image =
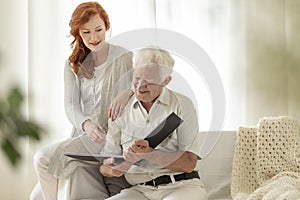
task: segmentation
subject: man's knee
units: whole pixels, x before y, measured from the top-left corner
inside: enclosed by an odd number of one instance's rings
[[[99,173],[98,168],[97,166],[89,166],[85,167],[77,167],[76,169],[69,178],[70,184],[69,190],[70,198],[73,199],[105,199],[109,197],[108,192],[103,180],[103,176]]]

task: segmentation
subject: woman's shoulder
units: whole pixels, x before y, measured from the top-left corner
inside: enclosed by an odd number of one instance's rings
[[[110,47],[110,54],[112,54],[116,56],[120,56],[125,54],[129,54],[127,53],[131,54],[131,51],[121,46],[109,43]]]
[[[73,69],[73,65],[70,61],[69,59],[66,59],[64,67],[65,74],[66,72],[75,74],[74,70]]]
[[[63,66],[71,68],[72,66],[72,64],[69,59],[66,59],[65,61],[65,65]]]
[[[66,58],[64,66],[66,70],[67,69],[72,70],[73,69],[73,65],[68,58],[67,60]]]

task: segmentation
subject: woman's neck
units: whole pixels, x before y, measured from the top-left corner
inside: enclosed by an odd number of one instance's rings
[[[96,67],[102,65],[105,61],[106,63],[106,61],[108,57],[109,48],[109,44],[105,42],[104,41],[102,45],[98,47],[100,49],[95,49],[97,50],[93,51],[93,56],[95,63],[95,65]]]

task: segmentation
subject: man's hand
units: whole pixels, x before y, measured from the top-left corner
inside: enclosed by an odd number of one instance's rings
[[[131,166],[132,164],[126,161],[125,161],[120,164],[116,165],[114,161],[114,158],[109,158],[104,160],[102,165],[100,165],[99,170],[99,172],[103,175],[107,177],[119,177],[125,174]]]
[[[129,150],[135,153],[150,153],[154,151],[154,149],[149,146],[149,142],[146,140],[136,140],[129,148]]]
[[[89,138],[93,141],[97,143],[104,143],[105,141],[104,133],[105,134],[106,134],[105,130],[100,126],[94,123],[90,120],[86,120],[83,124],[83,128],[84,130],[87,134]]]
[[[109,110],[108,117],[112,119],[113,121],[120,116],[123,112],[124,108],[127,104],[130,98],[133,94],[133,91],[126,89],[127,90],[123,90],[119,95],[117,95],[111,103]]]
[[[151,154],[148,154],[154,151],[154,149],[149,146],[149,142],[146,140],[136,140],[128,149],[128,150],[124,152],[123,156],[128,162],[135,163],[142,159],[147,159],[147,157]]]

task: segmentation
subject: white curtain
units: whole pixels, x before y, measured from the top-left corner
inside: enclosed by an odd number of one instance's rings
[[[255,125],[260,117],[268,116],[287,115],[300,119],[300,93],[298,92],[300,84],[300,58],[298,54],[300,46],[300,0],[294,0],[137,0],[103,0],[98,2],[107,10],[110,17],[112,26],[111,37],[134,29],[149,28],[165,29],[179,33],[189,38],[204,49],[215,65],[223,83],[226,99],[225,103],[226,112],[223,130],[236,130],[239,125]],[[25,141],[24,148],[25,156],[22,167],[16,173],[10,169],[8,165],[1,166],[7,175],[3,180],[7,182],[7,187],[0,187],[1,198],[10,199],[22,199],[27,198],[36,180],[32,166],[32,157],[37,149],[43,146],[69,137],[71,126],[65,116],[63,105],[63,71],[64,63],[70,53],[70,43],[68,23],[73,10],[82,0],[51,0],[47,1],[33,0],[14,0],[0,3],[1,13],[1,35],[2,40],[0,44],[1,82],[1,91],[5,91],[6,86],[14,80],[19,84],[28,95],[26,111],[29,118],[38,121],[47,131],[48,135],[38,144]],[[208,130],[212,119],[213,107],[209,89],[202,76],[194,76],[193,71],[189,62],[179,55],[174,54],[176,61],[175,72],[183,75],[195,97],[194,102],[198,110],[200,130]],[[18,187],[20,192],[11,195],[8,188]],[[173,89],[186,93],[185,89],[173,84]]]
[[[234,0],[231,4],[230,46],[229,50],[230,54],[230,71],[228,79],[230,82],[229,94],[228,116],[231,123],[239,122],[235,125],[256,125],[259,118],[269,116],[288,115],[300,120],[300,95],[299,91],[300,81],[300,54],[299,56],[300,40],[299,34],[300,28],[300,17],[299,13],[300,9],[300,0],[266,0],[260,1],[256,0],[250,1],[242,0],[244,1]]]

